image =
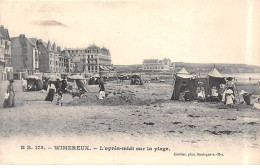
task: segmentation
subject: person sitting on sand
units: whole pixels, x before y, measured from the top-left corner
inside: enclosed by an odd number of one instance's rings
[[[235,98],[233,94],[233,91],[230,89],[229,88],[226,92],[226,104],[227,104],[229,108],[233,108]]]
[[[251,95],[253,95],[243,90],[242,89],[240,94],[243,96],[244,102],[247,104],[245,105],[250,105],[251,101]]]
[[[202,101],[205,100],[205,90],[203,86],[203,82],[198,82],[198,86],[196,91],[197,95],[197,97],[198,101]]]
[[[186,82],[183,82],[183,85],[180,89],[180,95],[179,100],[182,101],[189,101],[190,99],[190,91],[189,87],[188,87]]]
[[[258,96],[254,101],[254,106],[253,104],[254,108],[259,109],[260,109],[260,96]]]
[[[211,101],[214,102],[219,102],[218,94],[219,96],[218,91],[216,87],[217,86],[213,86],[211,90]]]

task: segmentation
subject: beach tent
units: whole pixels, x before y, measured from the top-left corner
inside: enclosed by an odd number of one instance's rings
[[[88,84],[89,85],[98,85],[100,81],[100,75],[99,74],[95,74],[89,79]]]
[[[78,90],[80,90],[84,92],[87,92],[86,79],[79,75],[71,75],[73,76],[68,76],[67,79],[69,83],[74,83],[75,81],[78,88]]]
[[[180,90],[183,85],[183,84],[185,81],[187,85],[190,90],[191,100],[195,99],[196,97],[196,82],[195,77],[197,76],[189,74],[185,68],[182,68],[180,71],[175,74],[174,73],[173,84],[173,91],[172,95],[171,100],[178,100],[180,95]]]
[[[178,73],[179,74],[189,74],[187,70],[183,67]]]
[[[131,76],[131,83],[129,84],[134,85],[143,85],[143,83],[140,76],[141,75],[135,74]]]
[[[208,76],[208,81],[209,89],[210,89],[214,86],[216,86],[217,90],[221,89],[220,88],[220,84],[226,84],[225,78],[220,74],[218,70],[214,67],[209,73]]]
[[[36,75],[30,75],[26,77],[27,83],[27,91],[38,91],[42,89],[43,85],[41,79]]]

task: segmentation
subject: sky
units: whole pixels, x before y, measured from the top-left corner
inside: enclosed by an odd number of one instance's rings
[[[109,1],[102,0],[98,1],[74,1],[70,0],[64,1],[59,0],[53,1],[26,1],[0,0],[0,24],[8,28],[11,37],[15,37],[24,34],[28,37],[42,39],[46,42],[49,40],[64,48],[85,48],[94,43],[99,46],[108,48],[110,50],[113,64],[118,65],[141,64],[144,59],[158,59],[169,58],[174,62],[205,63],[239,63],[253,65],[260,65],[260,0],[172,0],[168,1],[164,0],[142,0],[128,1],[124,0],[118,1],[113,0]]]

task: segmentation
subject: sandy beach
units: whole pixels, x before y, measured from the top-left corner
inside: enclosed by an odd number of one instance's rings
[[[14,162],[8,154],[9,148],[4,148],[7,144],[27,142],[40,142],[52,145],[54,141],[65,142],[86,142],[82,139],[88,139],[87,143],[95,145],[106,144],[137,145],[164,146],[176,151],[212,151],[226,153],[228,164],[232,162],[229,158],[233,158],[242,163],[248,162],[241,160],[242,154],[236,157],[232,154],[237,151],[249,151],[250,155],[259,154],[260,144],[260,121],[260,112],[252,107],[244,104],[236,104],[233,109],[227,109],[222,103],[214,104],[208,102],[204,103],[171,101],[172,85],[165,83],[147,83],[142,86],[129,85],[129,81],[124,81],[123,83],[109,82],[105,85],[106,91],[110,95],[102,100],[97,100],[98,92],[98,85],[88,85],[89,92],[81,98],[73,98],[68,94],[64,94],[64,106],[59,106],[54,103],[44,102],[47,92],[22,92],[20,81],[15,81],[16,97],[15,95],[16,108],[3,109],[1,106],[0,119],[1,153],[6,155],[5,162]],[[1,82],[0,94],[3,95],[8,81]],[[250,163],[259,163],[259,157],[251,157]],[[164,163],[177,163],[176,160],[169,160],[169,153]],[[214,160],[205,160],[205,163],[211,163],[216,161]],[[3,96],[1,96],[0,101],[3,102]],[[190,161],[185,159],[179,162]],[[19,152],[16,145],[15,151]],[[123,163],[129,163],[126,159]],[[32,159],[27,162],[31,163]],[[226,150],[228,145],[229,150]]]

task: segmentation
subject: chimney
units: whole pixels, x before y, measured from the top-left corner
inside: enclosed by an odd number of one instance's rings
[[[43,43],[42,39],[38,39],[38,43]]]
[[[21,38],[25,38],[25,34],[20,34],[19,38],[20,37]]]
[[[4,26],[2,25],[0,25],[0,28],[3,29],[4,29]]]
[[[61,52],[61,47],[59,46],[57,46],[57,51],[60,52]]]

